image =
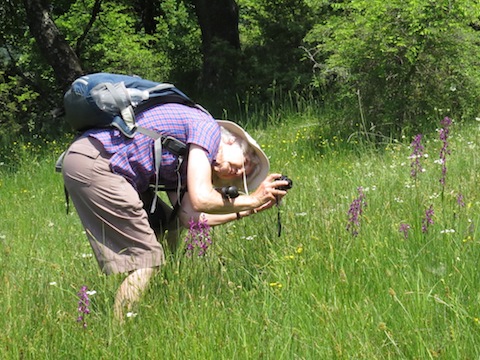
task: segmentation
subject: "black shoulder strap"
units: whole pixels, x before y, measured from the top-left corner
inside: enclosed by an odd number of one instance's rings
[[[175,103],[193,107],[197,104],[190,99],[180,95],[180,94],[173,93],[166,95],[153,96],[147,100],[141,103],[133,109],[136,115],[140,114],[140,113],[158,105],[170,103]]]
[[[151,137],[154,141],[154,154],[155,182],[155,195],[150,212],[154,213],[156,207],[157,193],[160,189],[159,187],[160,167],[163,147],[173,154],[177,156],[178,161],[178,165],[176,170],[178,179],[177,189],[179,194],[177,202],[181,202],[181,196],[183,196],[181,188],[180,168],[188,155],[188,146],[184,143],[170,136],[165,136],[160,133],[154,131],[137,125],[136,131],[144,135]]]

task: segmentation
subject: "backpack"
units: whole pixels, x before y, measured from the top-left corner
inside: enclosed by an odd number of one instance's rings
[[[65,119],[75,131],[81,132],[93,128],[105,128],[112,127],[118,129],[128,138],[133,138],[137,132],[141,133],[154,139],[154,144],[156,183],[154,188],[155,196],[150,212],[154,213],[157,202],[156,191],[160,190],[158,182],[162,148],[166,149],[178,157],[177,176],[180,177],[178,170],[187,154],[187,145],[171,136],[166,136],[151,130],[138,126],[135,121],[136,115],[155,106],[168,103],[177,103],[197,108],[208,113],[204,108],[194,102],[172,84],[149,81],[136,76],[132,76],[108,73],[94,73],[76,79],[64,96]],[[55,165],[57,173],[61,171],[64,152]],[[179,202],[185,191],[178,188],[179,196]]]
[[[168,103],[178,103],[203,109],[196,104],[187,96],[173,85],[168,83],[160,83],[147,80],[134,76],[106,73],[96,73],[83,76],[75,80],[64,96],[64,106],[66,119],[75,131],[84,131],[88,129],[99,127],[115,127],[128,137],[133,138],[137,129],[135,122],[135,115],[156,105]]]

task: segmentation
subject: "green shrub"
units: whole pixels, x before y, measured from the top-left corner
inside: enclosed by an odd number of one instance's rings
[[[402,1],[369,0],[365,1],[349,1],[331,5],[334,15],[329,17],[325,23],[318,23],[305,39],[316,49],[311,51],[318,59],[314,85],[328,89],[327,101],[343,111],[343,125],[352,128],[359,125],[364,132],[382,133],[417,130],[445,115],[470,118],[477,116],[480,110],[478,102],[480,79],[478,72],[478,37],[471,25],[478,17],[480,10],[478,2],[467,0],[451,2],[447,1],[432,2],[428,0]]]

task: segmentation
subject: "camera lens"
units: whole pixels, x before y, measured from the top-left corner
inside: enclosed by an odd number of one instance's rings
[[[284,175],[281,176],[281,177],[276,180],[279,181],[287,181],[288,183],[288,184],[283,186],[277,187],[277,189],[286,191],[287,190],[291,189],[293,185],[293,181],[286,176]]]

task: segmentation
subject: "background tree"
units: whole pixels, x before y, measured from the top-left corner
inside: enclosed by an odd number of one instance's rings
[[[217,116],[276,106],[286,97],[297,99],[308,95],[340,131],[350,132],[354,129],[383,135],[400,131],[413,131],[424,124],[437,123],[440,108],[458,119],[477,117],[479,112],[478,31],[480,4],[475,0],[440,1],[420,0],[405,1],[397,0],[218,0],[208,2],[201,0],[5,0],[0,6],[0,141],[4,142],[19,135],[56,137],[65,130],[60,119],[52,116],[52,110],[61,103],[64,87],[79,74],[100,71],[136,74],[153,80],[173,82]]]
[[[36,136],[49,133],[51,129],[42,121],[46,118],[52,118],[50,112],[56,105],[55,97],[59,92],[57,83],[51,67],[46,62],[29,36],[25,9],[21,1],[7,0],[0,4],[0,16],[2,20],[0,24],[0,145],[9,144],[20,135]]]
[[[47,62],[52,68],[55,74],[55,77],[61,89],[66,90],[73,80],[83,73],[79,59],[71,47],[66,41],[56,26],[50,15],[49,8],[49,4],[43,0],[24,0],[23,3],[25,8],[25,12],[30,31],[35,39],[40,52]]]
[[[218,88],[229,89],[235,78],[235,72],[238,66],[239,60],[240,41],[238,27],[239,16],[237,3],[233,0],[192,0],[201,30],[202,38],[203,69],[202,86],[208,90],[219,94]]]
[[[357,0],[330,4],[334,13],[323,23],[317,23],[307,37],[308,41],[314,45],[320,60],[316,61],[316,73],[315,82],[317,86],[329,86],[328,102],[336,105],[336,109],[343,111],[344,125],[348,127],[361,124],[362,131],[384,134],[407,130],[414,131],[428,124],[436,124],[438,118],[448,114],[457,118],[477,116],[479,109],[478,100],[480,85],[480,77],[477,71],[479,48],[478,37],[469,25],[479,18],[479,3],[471,0],[441,1],[418,0],[406,2],[401,0]]]
[[[41,0],[8,1],[0,5],[0,14],[5,21],[0,24],[0,76],[3,80],[0,86],[0,103],[4,105],[0,114],[0,141],[5,142],[20,135],[56,137],[67,130],[61,119],[52,115],[52,110],[61,105],[63,89],[82,72],[106,71],[136,74],[158,81],[175,80],[171,75],[187,83],[192,84],[190,74],[198,74],[201,66],[200,49],[200,32],[193,24],[192,17],[184,4],[173,0],[155,2],[160,8],[154,35],[148,34],[152,27],[142,26],[142,18],[129,1],[81,0],[77,1],[55,0],[49,2]]]
[[[158,18],[165,15],[165,14],[161,8],[159,0],[137,0],[133,2],[133,6],[135,10],[135,12],[139,14],[139,20],[136,27],[136,32],[143,28],[146,34],[153,35],[156,33],[158,21]]]
[[[277,97],[290,91],[301,92],[308,88],[311,80],[311,70],[310,63],[304,59],[304,53],[302,49],[304,38],[313,25],[314,20],[321,22],[324,18],[322,13],[308,5],[308,1],[280,0],[240,0],[240,27],[243,50],[241,68],[243,70],[238,79],[239,87],[243,93],[248,93],[250,98],[259,100],[264,103],[269,102],[272,96]]]

